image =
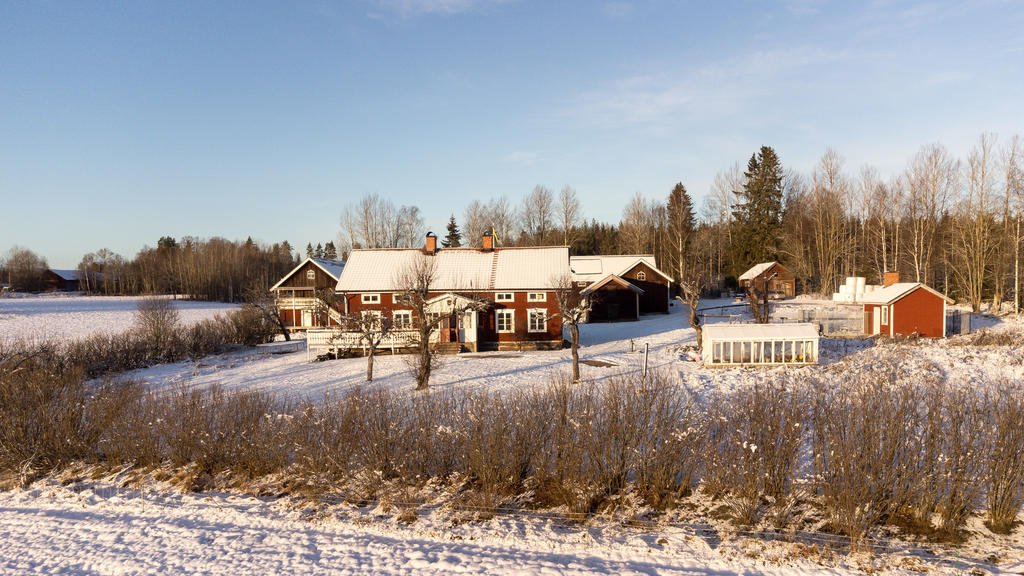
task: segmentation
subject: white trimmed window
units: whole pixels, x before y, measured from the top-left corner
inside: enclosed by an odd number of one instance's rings
[[[402,310],[393,312],[394,329],[408,329],[412,328],[412,314],[411,310]]]
[[[547,294],[544,292],[529,292],[527,298],[527,302],[545,302]]]
[[[636,275],[636,279],[641,281],[645,281],[646,279],[646,275],[644,271],[638,271]]]
[[[514,310],[501,309],[503,310],[495,310],[495,325],[497,333],[510,333],[514,332]]]
[[[380,326],[382,316],[382,312],[378,310],[367,310],[362,312],[362,316],[364,321],[371,321],[373,326],[376,328]]]
[[[888,306],[881,306],[881,317],[880,324],[885,325],[889,325],[889,310]]]
[[[311,269],[308,269],[306,273],[306,278],[309,280],[315,280],[316,276],[315,270]]]
[[[514,302],[514,293],[508,292],[500,292],[495,294],[495,302]]]
[[[547,311],[543,309],[530,309],[528,312],[528,332],[547,332]]]
[[[361,303],[366,304],[380,304],[381,302],[380,294],[361,294]]]

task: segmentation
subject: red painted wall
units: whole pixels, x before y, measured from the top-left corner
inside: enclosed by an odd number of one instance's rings
[[[920,287],[890,306],[889,321],[892,325],[894,335],[909,335],[916,334],[927,337],[942,337],[945,323],[943,299]],[[865,318],[865,333],[869,335],[873,334],[874,309],[882,306],[864,304]],[[882,324],[880,334],[889,336],[890,324]]]
[[[945,322],[943,300],[939,297],[925,289],[920,287],[892,305],[894,310],[890,319],[893,323],[894,333],[904,335],[917,334],[928,337],[942,337]]]
[[[561,319],[554,316],[559,312],[554,292],[547,292],[546,302],[527,302],[527,292],[514,292],[514,302],[494,302],[494,293],[486,293],[480,296],[491,303],[488,308],[478,314],[478,341],[484,343],[508,343],[520,341],[562,341],[562,326]],[[348,313],[352,315],[358,314],[365,310],[378,310],[383,311],[408,310],[410,306],[394,303],[393,293],[381,293],[381,304],[364,304],[361,300],[361,294],[346,294],[342,296],[348,303]],[[515,309],[514,319],[516,331],[512,333],[496,333],[494,309]],[[547,312],[547,331],[543,333],[528,332],[528,309],[544,308]],[[427,297],[432,298],[444,293],[432,293]]]

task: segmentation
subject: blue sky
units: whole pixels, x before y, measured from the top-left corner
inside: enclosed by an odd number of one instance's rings
[[[717,172],[746,159],[763,143],[775,147],[785,166],[808,172],[828,145],[843,153],[851,175],[868,162],[887,175],[900,169],[922,144],[939,141],[962,156],[982,131],[1024,135],[1024,6],[1019,2],[632,2],[545,2],[462,0],[370,0],[345,2],[272,3],[250,2],[0,2],[0,252],[15,244],[34,249],[59,267],[75,267],[83,254],[106,246],[128,257],[164,235],[288,240],[296,247],[336,238],[343,206],[372,191],[423,210],[429,227],[440,231],[452,211],[459,217],[470,199],[505,195],[515,203],[536,185],[576,187],[587,217],[616,222],[631,194],[664,197],[676,181],[683,181],[700,204]]]

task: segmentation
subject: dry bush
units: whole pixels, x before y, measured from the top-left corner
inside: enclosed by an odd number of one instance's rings
[[[106,381],[93,392],[96,401],[90,417],[98,421],[102,434],[97,443],[97,449],[100,460],[112,466],[126,465],[146,466],[159,464],[162,458],[161,438],[157,432],[158,421],[163,414],[161,400],[140,383],[133,381]]]
[[[949,339],[950,345],[963,346],[1011,346],[1018,345],[1024,338],[1020,331],[1012,330],[997,330],[989,328],[983,328],[969,334],[954,337]]]
[[[712,405],[711,414],[714,421],[710,438],[714,443],[710,448],[717,452],[714,465],[719,468],[710,473],[713,488],[729,492],[733,500],[736,522],[742,525],[756,524],[759,504],[765,496],[777,499],[787,497],[797,470],[798,460],[807,413],[806,395],[782,379],[764,381],[738,391],[726,397],[720,397]]]
[[[195,464],[197,472],[213,474],[230,471],[252,478],[278,470],[287,464],[289,452],[285,422],[288,415],[271,395],[253,391],[237,391],[227,392],[217,386],[201,389],[189,389],[183,386],[167,396],[164,413],[160,421],[160,433],[167,446],[169,459],[177,466]]]
[[[384,482],[405,476],[409,448],[412,434],[420,432],[409,428],[409,405],[394,393],[385,389],[354,391],[348,398],[355,403],[357,412],[356,427],[357,448],[355,452],[355,462],[357,470],[357,487],[367,497],[374,498]]]
[[[447,390],[419,394],[407,399],[406,418],[404,435],[409,439],[401,472],[409,484],[422,485],[432,478],[446,480],[457,467],[460,454],[460,436],[466,433],[465,429],[467,425],[463,404],[466,395]]]
[[[648,388],[640,392],[641,405],[644,409],[635,423],[639,435],[634,465],[637,489],[646,504],[662,510],[674,504],[678,498],[689,493],[692,489],[699,463],[703,456],[705,420],[703,412],[687,398],[682,390],[661,373],[651,373]]]
[[[876,371],[861,376],[859,383],[819,383],[814,394],[812,411],[814,472],[823,506],[831,528],[849,537],[854,549],[872,527],[895,512],[894,493],[912,487],[914,479],[900,478],[901,463],[911,457],[906,439],[917,432],[917,395],[908,387],[892,388],[888,371]]]
[[[146,297],[139,301],[134,316],[134,328],[140,335],[147,346],[151,355],[169,360],[176,357],[178,334],[180,315],[173,302],[167,298],[159,297]]]
[[[56,469],[73,461],[93,458],[95,442],[100,434],[89,415],[93,398],[79,371],[70,370],[60,373],[52,372],[32,358],[21,358],[22,362],[14,359],[0,365],[0,468],[9,469],[21,468],[47,471]]]
[[[353,468],[353,456],[358,445],[357,426],[359,404],[350,393],[336,399],[330,397],[319,403],[307,402],[299,405],[294,411],[289,435],[294,449],[294,460],[300,475],[304,476],[309,484],[319,487],[327,487],[350,476]]]
[[[995,392],[988,408],[989,420],[985,426],[990,432],[986,444],[987,467],[983,476],[986,490],[986,505],[987,525],[993,532],[1007,534],[1011,531],[1024,502],[1024,423],[1024,387],[1019,383],[1002,382]]]

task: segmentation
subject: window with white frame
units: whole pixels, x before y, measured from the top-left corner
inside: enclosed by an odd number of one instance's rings
[[[644,271],[638,271],[636,275],[636,279],[641,281],[645,281],[646,279],[646,275]]]
[[[306,273],[306,278],[310,280],[315,280],[316,275],[315,270],[311,269],[308,269]]]
[[[380,294],[361,294],[361,302],[364,304],[379,304],[381,301]]]
[[[412,328],[412,312],[409,310],[401,310],[393,312],[393,321],[395,329],[408,329]]]
[[[509,310],[503,309],[495,311],[495,325],[497,333],[510,333],[514,332],[514,310]]]
[[[528,312],[528,332],[547,332],[547,311],[543,309],[530,309]]]
[[[510,302],[514,301],[514,293],[510,292],[499,292],[495,294],[495,302]]]
[[[527,298],[528,302],[545,302],[547,294],[544,292],[529,292]]]
[[[885,325],[889,325],[889,313],[888,315],[889,310],[888,306],[881,306],[881,317],[880,324]]]
[[[382,312],[378,310],[367,310],[362,312],[362,317],[365,322],[370,324],[374,329],[379,328],[381,324]]]

